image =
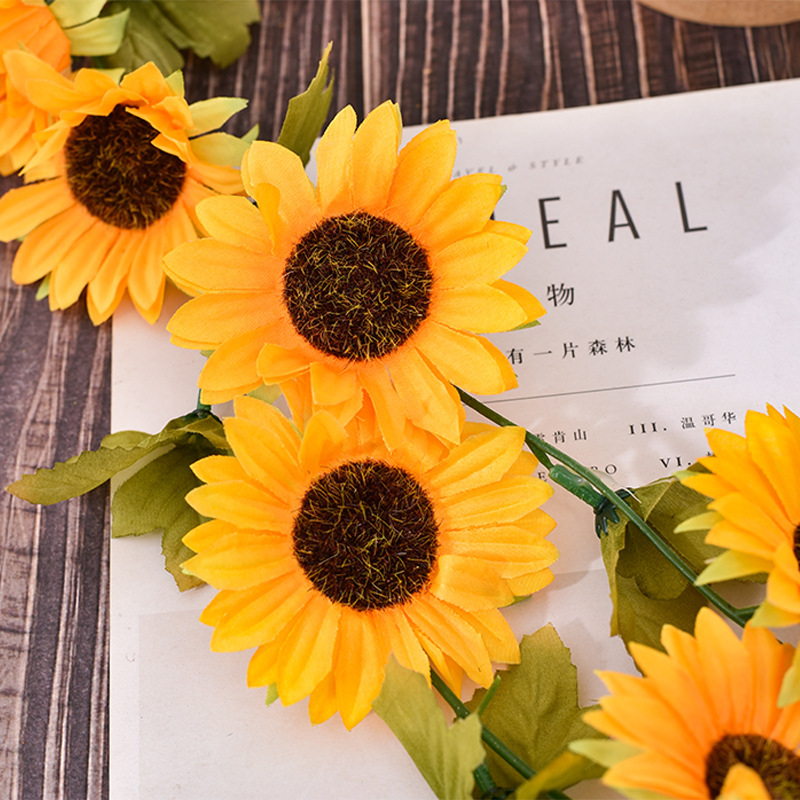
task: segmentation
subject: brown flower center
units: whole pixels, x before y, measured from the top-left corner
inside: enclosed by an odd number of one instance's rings
[[[71,131],[64,147],[67,181],[73,195],[91,215],[110,225],[125,229],[145,229],[162,217],[172,208],[182,191],[186,172],[186,164],[180,159],[153,146],[157,131],[147,122],[129,113],[124,105],[118,105],[106,116],[89,115]]]
[[[757,734],[724,735],[711,750],[706,760],[706,774],[705,779],[711,798],[718,798],[729,770],[737,763],[741,763],[755,771],[760,777],[772,800],[797,800],[800,796],[800,758],[793,752],[777,741],[763,737]]]
[[[427,316],[433,280],[426,252],[407,231],[391,221],[358,211],[324,220],[301,238],[288,258],[284,273],[283,298],[295,329],[310,344],[323,353],[352,361],[363,361],[384,356],[399,347],[409,339]]]
[[[793,540],[793,550],[795,557],[800,565],[800,524],[794,529]]]
[[[380,609],[407,601],[427,584],[436,558],[438,533],[433,507],[425,491],[407,471],[380,461],[366,459],[345,463],[318,478],[305,493],[293,527],[294,554],[308,578],[320,592],[333,602],[349,606],[360,611]]]

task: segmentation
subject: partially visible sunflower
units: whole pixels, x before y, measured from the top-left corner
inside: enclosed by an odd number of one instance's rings
[[[451,181],[457,137],[447,121],[439,121],[416,136],[398,153],[402,122],[396,105],[387,101],[369,114],[357,129],[355,112],[348,106],[335,117],[316,147],[317,187],[311,184],[297,155],[275,143],[255,142],[241,163],[245,187],[258,206],[239,198],[218,198],[201,205],[198,212],[211,238],[179,247],[165,259],[167,273],[183,290],[200,296],[184,305],[168,323],[174,344],[213,352],[198,379],[205,402],[220,402],[264,384],[296,384],[287,393],[305,392],[310,409],[329,409],[344,425],[368,402],[390,447],[402,442],[405,419],[451,442],[457,442],[464,412],[453,384],[481,394],[498,394],[516,385],[516,378],[505,355],[479,334],[507,330],[530,323],[545,310],[529,292],[500,278],[522,258],[530,232],[521,226],[489,219],[503,190],[499,175],[474,174]]]
[[[644,677],[599,671],[611,694],[600,701],[601,710],[586,713],[583,719],[615,741],[584,740],[573,747],[610,766],[602,780],[630,798],[701,800],[796,800],[800,795],[800,757],[796,754],[800,738],[800,702],[779,709],[777,701],[782,679],[792,660],[793,647],[779,642],[768,630],[747,625],[740,641],[723,619],[706,607],[698,613],[694,636],[667,624],[662,631],[662,643],[667,653],[633,643],[630,649]]]
[[[745,420],[745,437],[723,430],[709,429],[705,432],[714,455],[698,459],[699,463],[709,470],[709,474],[698,474],[683,478],[684,484],[712,498],[707,512],[684,522],[675,530],[682,532],[707,530],[706,542],[727,549],[699,575],[698,583],[708,583],[763,573],[767,574],[766,595],[751,621],[756,625],[781,627],[800,623],[800,418],[784,407],[784,416],[769,405],[766,414],[748,410]],[[781,704],[800,699],[800,660],[788,674],[781,698]]]
[[[257,647],[248,669],[250,686],[275,686],[282,701],[288,705],[310,695],[310,719],[317,724],[338,711],[349,729],[366,715],[379,692],[390,652],[405,666],[428,676],[431,664],[457,692],[464,672],[483,687],[493,680],[491,661],[515,662],[520,658],[516,638],[498,608],[548,585],[557,550],[545,537],[555,524],[538,506],[552,493],[548,486],[531,475],[536,459],[522,451],[524,432],[517,428],[492,429],[469,436],[438,462],[416,448],[388,451],[381,438],[358,442],[325,410],[312,415],[303,436],[274,407],[248,396],[235,400],[235,417],[225,421],[225,431],[234,456],[210,456],[192,467],[206,484],[187,494],[187,502],[210,520],[189,532],[183,541],[198,554],[186,562],[183,569],[220,589],[200,618],[214,628],[211,649],[224,652]]]
[[[199,235],[195,207],[202,200],[220,193],[241,193],[241,172],[233,167],[246,148],[246,142],[221,132],[205,135],[247,104],[236,98],[215,98],[188,105],[184,98],[180,72],[166,78],[150,63],[125,76],[119,84],[103,72],[83,68],[70,80],[31,55],[17,50],[4,55],[8,76],[15,89],[37,107],[54,116],[55,122],[35,137],[42,146],[27,164],[26,171],[44,179],[6,193],[0,200],[0,241],[25,237],[13,263],[13,280],[24,285],[49,276],[50,308],[63,309],[75,303],[87,285],[87,308],[95,325],[109,318],[127,290],[138,312],[151,323],[157,319],[162,307],[165,279],[161,262],[165,252]]]
[[[33,134],[45,128],[49,122],[48,113],[30,103],[7,84],[2,55],[9,50],[24,50],[37,56],[60,73],[68,72],[73,55],[103,55],[115,52],[122,41],[127,13],[97,18],[106,1],[63,0],[47,3],[43,0],[0,0],[0,174],[8,175],[19,170],[33,155],[36,149]]]

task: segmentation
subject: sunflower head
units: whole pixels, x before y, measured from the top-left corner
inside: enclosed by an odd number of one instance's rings
[[[113,53],[120,45],[128,16],[127,11],[102,18],[98,16],[104,3],[88,3],[83,0],[60,0],[56,3],[39,0],[0,0],[0,174],[8,175],[21,169],[37,151],[33,136],[45,128],[52,120],[48,114],[33,104],[6,79],[6,70],[2,57],[8,51],[22,50],[37,57],[60,73],[68,74],[72,55],[88,55],[99,56]]]
[[[706,607],[698,614],[694,636],[667,625],[661,633],[665,652],[634,644],[630,649],[644,677],[607,672],[599,673],[612,694],[600,700],[601,710],[586,713],[583,719],[613,739],[611,743],[586,739],[574,748],[610,766],[602,780],[629,797],[684,797],[732,800],[736,798],[800,798],[800,702],[778,708],[780,685],[792,661],[794,648],[778,641],[767,629],[746,625],[741,641],[721,618]]]
[[[500,176],[479,173],[451,180],[457,139],[447,120],[428,127],[398,151],[402,128],[397,106],[387,102],[370,113],[358,127],[352,108],[342,109],[323,135],[316,150],[317,185],[308,180],[299,157],[275,143],[255,142],[241,163],[245,188],[257,205],[233,199],[204,203],[198,211],[210,237],[177,249],[166,258],[167,272],[178,285],[198,296],[179,311],[168,324],[175,344],[213,351],[199,380],[205,401],[218,402],[266,383],[279,385],[311,413],[324,408],[346,425],[367,406],[391,448],[403,442],[406,421],[452,443],[458,442],[464,415],[453,384],[484,394],[499,393],[517,384],[507,358],[480,334],[507,330],[530,322],[545,311],[529,292],[501,279],[524,255],[528,229],[490,219],[502,190]]]
[[[786,408],[783,416],[771,406],[765,414],[749,411],[746,417],[744,437],[722,430],[708,429],[707,436],[713,455],[698,460],[709,472],[684,478],[684,483],[711,498],[707,513],[681,524],[680,531],[707,531],[706,542],[727,549],[699,576],[702,582],[724,580],[760,573],[768,574],[766,597],[752,622],[759,625],[781,626],[800,623],[800,423],[800,419]]]
[[[545,538],[554,523],[538,507],[551,491],[531,475],[536,460],[521,451],[525,434],[519,429],[471,429],[462,443],[448,447],[442,461],[414,446],[388,451],[382,439],[350,436],[333,416],[322,410],[311,416],[303,435],[272,407],[247,396],[235,400],[236,416],[224,422],[233,456],[213,456],[195,463],[195,472],[206,484],[187,495],[188,502],[210,520],[187,534],[184,542],[197,553],[183,568],[221,590],[200,617],[215,628],[211,649],[226,651],[256,647],[247,676],[250,686],[274,685],[286,705],[310,695],[310,719],[319,723],[338,711],[349,728],[362,719],[379,692],[390,653],[402,664],[427,676],[432,664],[456,690],[464,673],[484,687],[492,681],[491,660],[513,662],[519,659],[517,642],[498,608],[549,583],[556,550]]]
[[[96,324],[111,315],[127,290],[137,309],[149,322],[159,317],[165,282],[160,260],[166,251],[199,235],[195,208],[200,200],[221,193],[242,192],[240,172],[234,167],[248,144],[224,133],[208,134],[246,104],[234,98],[213,98],[190,106],[184,98],[180,72],[166,78],[150,63],[124,76],[119,83],[104,72],[85,68],[69,78],[27,52],[6,52],[4,61],[13,90],[50,118],[51,124],[35,136],[39,148],[26,164],[25,175],[36,182],[7,193],[0,201],[0,238],[6,241],[26,236],[13,264],[13,278],[19,283],[31,283],[49,275],[50,308],[64,308],[75,302],[86,285],[88,311]]]

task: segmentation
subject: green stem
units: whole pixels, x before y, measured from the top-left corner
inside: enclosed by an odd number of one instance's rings
[[[526,762],[512,751],[494,734],[483,724],[481,734],[483,742],[527,780],[533,777],[537,773]],[[436,672],[431,669],[431,679],[434,687],[453,710],[458,718],[465,718],[470,716],[471,712]],[[569,800],[568,796],[557,790],[551,790],[544,795],[554,800]]]
[[[753,608],[736,608],[708,586],[696,584],[697,574],[678,552],[651,527],[592,471],[554,446],[526,431],[525,440],[528,446],[550,473],[554,480],[597,510],[601,496],[609,502],[643,533],[658,550],[694,587],[706,600],[731,620],[742,627],[752,615]],[[500,426],[512,426],[516,424],[458,388],[463,403]],[[561,469],[551,459],[559,461],[574,473],[573,482],[578,491],[573,488]],[[582,488],[588,483],[597,496],[596,500]]]
[[[201,394],[200,390],[198,393],[198,397],[196,406],[196,410],[201,411],[211,412],[212,406],[208,404],[203,403],[201,400]]]

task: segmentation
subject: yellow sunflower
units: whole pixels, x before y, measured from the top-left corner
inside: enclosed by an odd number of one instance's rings
[[[602,780],[631,798],[660,798],[744,800],[749,799],[796,800],[800,795],[800,759],[796,753],[800,739],[800,703],[778,708],[777,701],[782,679],[792,659],[793,647],[779,642],[767,629],[746,625],[741,641],[720,617],[706,607],[698,613],[694,636],[668,625],[662,629],[662,643],[667,653],[633,643],[630,650],[645,677],[609,672],[599,672],[611,694],[600,701],[601,710],[588,712],[583,719],[616,741],[585,740],[572,746],[610,767]]]
[[[0,0],[0,174],[8,175],[20,169],[33,155],[36,149],[33,134],[45,128],[50,120],[47,113],[31,104],[7,85],[5,67],[2,62],[2,56],[6,51],[22,49],[37,56],[59,72],[68,71],[72,55],[101,55],[113,53],[118,49],[123,35],[128,12],[99,19],[98,15],[105,4],[105,0],[58,0],[46,4],[44,0]]]
[[[545,537],[555,523],[538,507],[552,492],[548,486],[530,475],[537,462],[523,450],[524,431],[512,427],[471,434],[438,462],[416,448],[389,451],[381,438],[357,442],[326,410],[313,414],[302,437],[282,414],[267,404],[247,396],[235,400],[236,416],[225,421],[225,432],[235,455],[209,457],[194,464],[195,473],[207,484],[190,492],[186,501],[210,520],[189,532],[183,540],[196,554],[183,568],[220,590],[200,618],[215,628],[210,645],[215,652],[256,648],[248,669],[250,686],[274,686],[285,705],[309,696],[310,719],[318,724],[338,711],[348,729],[361,721],[380,690],[390,652],[404,665],[428,676],[431,664],[457,692],[464,673],[485,687],[493,680],[491,661],[514,662],[519,659],[518,643],[498,608],[548,585],[557,550]]]
[[[800,622],[800,436],[800,418],[785,408],[785,417],[769,406],[767,414],[748,411],[745,422],[746,437],[722,430],[710,429],[705,432],[714,455],[698,460],[711,474],[698,474],[682,479],[686,485],[712,498],[708,512],[681,524],[678,531],[707,530],[706,542],[727,549],[700,574],[699,582],[705,583],[761,573],[768,573],[766,598],[758,610],[754,623],[770,626],[784,626]]]
[[[55,122],[35,136],[41,147],[26,165],[26,174],[41,180],[7,192],[0,200],[0,241],[26,237],[16,254],[12,274],[15,281],[24,285],[49,276],[50,307],[57,310],[74,304],[87,285],[87,308],[95,325],[109,318],[127,290],[139,313],[151,323],[158,317],[162,306],[165,277],[161,265],[163,253],[198,235],[195,207],[202,200],[218,193],[242,192],[241,172],[229,165],[241,158],[247,144],[225,133],[209,133],[247,103],[235,98],[215,98],[190,105],[185,102],[180,72],[165,79],[153,64],[147,64],[124,77],[119,84],[103,72],[84,68],[69,79],[29,53],[14,50],[3,57],[14,90],[38,108],[54,116]]]
[[[370,113],[357,129],[353,108],[342,109],[322,136],[316,152],[317,186],[311,184],[297,155],[275,143],[255,142],[241,163],[245,187],[257,206],[242,198],[216,198],[200,205],[198,213],[211,238],[179,247],[165,259],[167,273],[183,290],[199,296],[185,304],[168,323],[174,344],[213,352],[198,380],[205,402],[220,402],[262,384],[305,383],[312,408],[329,410],[345,425],[368,398],[390,447],[401,443],[404,418],[452,442],[457,442],[464,413],[453,384],[481,394],[500,393],[516,385],[516,378],[504,354],[478,334],[508,330],[531,322],[545,311],[529,292],[500,278],[522,258],[530,232],[521,226],[489,219],[503,190],[499,175],[474,174],[451,181],[457,137],[447,121],[439,121],[416,136],[398,153],[402,122],[396,104],[386,102]]]
[[[698,583],[709,583],[762,573],[767,573],[766,595],[752,619],[754,625],[781,627],[800,623],[800,441],[800,418],[784,407],[785,417],[769,405],[766,414],[748,411],[745,421],[745,437],[724,430],[710,429],[705,432],[714,455],[698,459],[710,474],[698,474],[682,479],[686,485],[712,498],[706,513],[686,521],[675,530],[681,532],[707,530],[706,542],[726,549],[699,576]],[[800,699],[800,660],[788,674],[780,703]]]

